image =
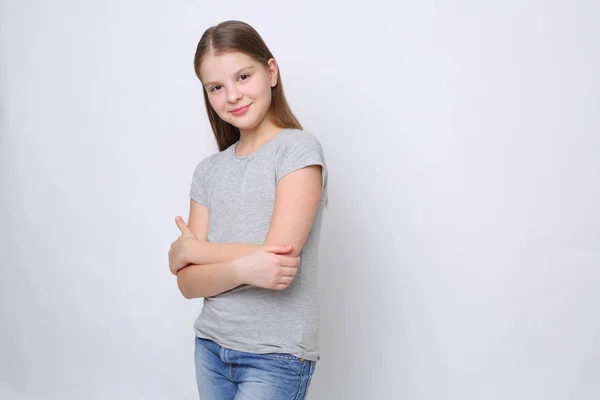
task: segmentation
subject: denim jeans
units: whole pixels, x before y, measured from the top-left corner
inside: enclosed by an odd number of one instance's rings
[[[224,348],[212,341],[196,337],[195,350],[195,361],[197,382],[200,400],[304,400],[316,365],[315,361],[300,359],[292,355],[279,353],[263,354],[248,353]]]

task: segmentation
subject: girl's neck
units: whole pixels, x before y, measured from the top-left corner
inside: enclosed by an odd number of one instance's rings
[[[257,150],[276,136],[281,130],[281,128],[277,126],[269,119],[265,118],[258,126],[250,130],[240,130],[240,139],[236,147],[236,154],[240,156],[252,153]]]

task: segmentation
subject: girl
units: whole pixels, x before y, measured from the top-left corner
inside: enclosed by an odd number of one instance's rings
[[[176,275],[180,291],[187,298],[204,298],[203,308],[195,323],[195,360],[198,389],[202,400],[269,400],[304,399],[319,356],[318,342],[317,275],[318,248],[323,209],[327,195],[327,169],[321,145],[315,136],[304,131],[285,100],[278,64],[258,33],[248,24],[238,21],[226,21],[205,31],[197,47],[194,62],[195,72],[202,84],[207,113],[220,151],[200,161],[193,174],[188,225],[178,216],[176,222],[182,234],[171,246],[169,257],[171,271]]]

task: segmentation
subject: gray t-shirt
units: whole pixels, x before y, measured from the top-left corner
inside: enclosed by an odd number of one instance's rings
[[[289,287],[283,290],[274,290],[244,285],[210,298],[205,298],[202,311],[194,326],[197,336],[215,341],[223,347],[256,354],[275,353],[288,353],[300,358],[316,361],[320,358],[318,351],[318,314],[317,281],[318,250],[323,210],[327,193],[327,169],[321,144],[315,136],[308,132],[294,129],[283,129],[279,134],[253,153],[243,157],[235,155],[236,143],[225,150],[207,157],[199,163],[194,172],[190,195],[193,200],[209,208],[209,242],[263,244],[270,225],[274,204],[276,185],[283,176],[309,165],[322,165],[323,190],[314,221],[301,253],[297,274]]]

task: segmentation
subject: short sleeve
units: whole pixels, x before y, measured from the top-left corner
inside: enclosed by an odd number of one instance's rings
[[[282,178],[290,173],[311,165],[320,165],[322,168],[322,189],[326,189],[328,174],[324,154],[320,141],[313,135],[304,131],[291,134],[281,146],[277,154],[275,168],[276,182],[278,183]]]
[[[200,204],[208,207],[208,198],[206,184],[206,160],[204,160],[198,164],[193,174],[191,186],[190,191],[190,198]]]

